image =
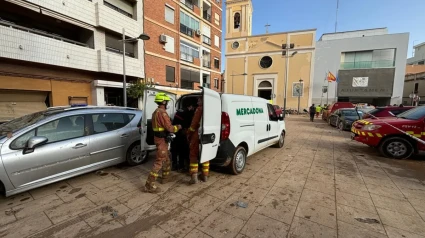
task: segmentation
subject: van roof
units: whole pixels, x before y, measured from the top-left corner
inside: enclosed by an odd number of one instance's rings
[[[268,103],[269,101],[263,98],[262,98],[255,96],[240,95],[232,94],[226,94],[226,93],[221,96],[225,99],[243,99],[251,101],[261,102],[265,102]]]

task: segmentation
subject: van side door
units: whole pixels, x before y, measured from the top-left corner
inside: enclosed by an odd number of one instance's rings
[[[201,163],[212,160],[216,157],[219,145],[221,132],[221,117],[222,111],[221,98],[220,94],[210,89],[206,88],[202,88],[203,102],[203,111],[201,127],[200,134],[201,152],[200,161]],[[208,108],[205,107],[208,106]]]
[[[281,134],[279,126],[279,118],[277,114],[276,115],[276,111],[273,106],[274,105],[268,104],[267,103],[269,115],[269,119],[268,126],[269,124],[268,137],[268,146],[275,144],[278,142],[279,136]]]
[[[263,101],[256,101],[255,98],[252,102],[253,111],[254,110],[255,110],[254,117],[254,127],[255,127],[254,131],[255,149],[256,152],[267,147],[268,143],[267,143],[269,135],[269,126],[268,111],[267,104]]]

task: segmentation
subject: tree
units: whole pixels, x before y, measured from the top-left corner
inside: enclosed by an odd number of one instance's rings
[[[143,79],[139,79],[132,83],[130,83],[130,85],[127,89],[127,93],[129,97],[136,99],[141,98],[143,98],[145,90],[150,88],[154,88],[154,84],[150,82],[147,82]]]

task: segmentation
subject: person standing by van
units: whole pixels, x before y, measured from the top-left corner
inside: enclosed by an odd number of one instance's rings
[[[165,93],[157,93],[154,101],[158,104],[158,108],[154,112],[152,116],[152,126],[154,133],[154,140],[157,150],[156,154],[156,158],[154,162],[153,167],[147,179],[145,186],[145,191],[151,193],[158,193],[162,190],[154,184],[158,176],[159,171],[160,171],[162,167],[162,177],[161,184],[168,182],[168,178],[170,170],[171,165],[168,150],[168,145],[166,141],[166,137],[168,133],[176,133],[182,128],[181,125],[172,125],[170,118],[165,110],[170,99]]]
[[[316,109],[315,104],[312,104],[312,106],[310,106],[309,111],[310,117],[310,121],[313,122],[314,120],[314,116],[316,112]]]
[[[190,152],[189,159],[190,157],[190,171],[191,177],[190,184],[194,184],[198,183],[198,166],[199,160],[198,162],[199,150],[199,136],[198,132],[200,127],[203,113],[203,101],[202,97],[198,97],[198,106],[196,110],[190,126],[188,131],[188,135],[187,137],[189,142]],[[202,171],[201,180],[206,183],[208,178],[209,172],[209,161],[202,164]]]
[[[189,129],[193,116],[194,105],[189,104],[183,109],[179,109],[176,113],[173,120],[173,125],[178,125],[176,124],[182,125],[182,130],[176,133],[176,137],[173,141],[171,145],[172,163],[172,171],[179,170],[185,171],[184,170],[188,169],[189,165],[189,144],[186,137],[188,128]]]

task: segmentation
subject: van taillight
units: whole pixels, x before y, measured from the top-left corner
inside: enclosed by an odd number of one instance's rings
[[[230,119],[228,113],[224,112],[222,112],[221,117],[221,136],[220,140],[222,141],[228,139],[230,134]]]

